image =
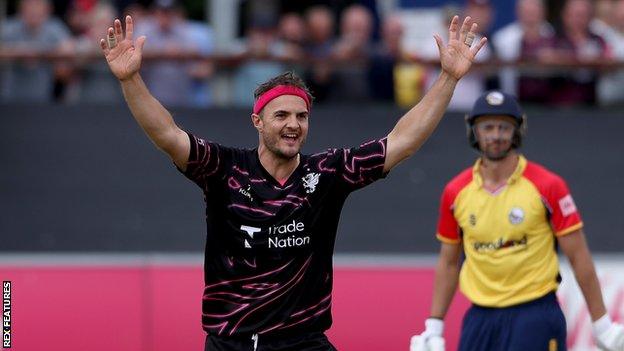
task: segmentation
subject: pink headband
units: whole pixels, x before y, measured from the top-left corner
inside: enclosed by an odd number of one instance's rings
[[[301,97],[305,102],[309,111],[310,107],[310,100],[307,93],[302,89],[295,86],[289,85],[279,85],[272,88],[261,95],[254,104],[253,109],[253,114],[258,114],[269,102],[278,97],[284,95],[293,95]]]

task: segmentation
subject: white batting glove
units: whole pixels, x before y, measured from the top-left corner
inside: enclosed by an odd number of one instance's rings
[[[410,343],[410,351],[445,351],[445,342],[442,336],[444,327],[444,323],[443,320],[434,318],[428,318],[425,322],[425,331],[419,335],[412,336]]]
[[[606,314],[592,324],[592,330],[597,345],[601,350],[610,351],[624,351],[624,326],[621,324],[612,322],[611,318]]]

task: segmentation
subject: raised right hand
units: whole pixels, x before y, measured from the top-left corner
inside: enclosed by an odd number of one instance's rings
[[[113,27],[109,27],[107,33],[107,39],[100,39],[100,45],[108,64],[113,74],[120,80],[126,80],[131,78],[138,72],[141,65],[142,56],[142,52],[146,37],[141,35],[136,41],[136,46],[133,40],[133,22],[131,16],[126,16],[126,32],[124,37],[120,19],[115,19]]]

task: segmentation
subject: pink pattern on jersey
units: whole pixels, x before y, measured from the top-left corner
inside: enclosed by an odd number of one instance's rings
[[[377,141],[372,141],[361,145],[361,147],[367,146],[374,142],[381,144],[382,152],[371,154],[364,156],[353,156],[349,164],[349,149],[343,149],[343,157],[345,164],[345,173],[342,175],[343,179],[352,184],[358,185],[368,182],[365,178],[367,171],[369,171],[383,167],[385,162],[384,155],[386,154],[385,145],[382,140]],[[365,160],[378,159],[379,162],[369,167],[363,167],[362,164]],[[357,179],[353,178],[357,175]]]
[[[228,185],[231,189],[235,189],[236,190],[241,188],[241,184],[233,177],[229,177],[228,180]]]
[[[284,325],[279,328],[280,329],[286,329],[293,326],[300,324],[320,315],[326,311],[331,308],[331,304],[327,304],[329,305],[325,306],[317,311],[313,314],[307,317],[297,321],[290,324]]]
[[[246,263],[249,267],[256,268],[257,266],[255,259],[255,257],[252,262],[251,262],[246,259],[244,259],[245,265]]]
[[[282,190],[286,190],[292,187],[293,185],[292,183],[287,186],[285,187],[280,187],[273,185],[273,188],[280,191]]]
[[[277,206],[279,207],[285,204],[290,204],[296,207],[301,205],[301,202],[295,202],[285,199],[283,200],[265,200],[264,203],[265,204],[273,206]]]
[[[298,317],[307,313],[311,312],[313,313],[304,318],[295,320],[288,324],[281,322],[275,325],[268,328],[264,329],[259,332],[261,334],[277,329],[285,329],[295,325],[297,325],[306,321],[321,314],[331,307],[331,294],[329,294],[321,299],[318,303],[307,308],[294,313],[290,316],[291,318]],[[240,308],[234,312],[227,315],[228,316],[237,312],[248,306],[248,304],[241,304],[245,306]],[[322,304],[329,303],[326,305]],[[273,287],[274,285],[269,286]]]
[[[289,281],[284,284],[284,287],[280,293],[273,297],[269,300],[261,304],[254,308],[243,316],[233,327],[229,334],[231,335],[237,330],[239,325],[248,317],[256,311],[274,301],[288,292],[302,280],[308,266],[311,260],[311,257],[309,257],[299,270]],[[275,290],[272,292],[277,292],[280,290]]]
[[[238,305],[239,307],[232,310],[226,313],[218,314],[207,314],[205,313],[201,314],[205,317],[218,318],[224,318],[229,317],[247,308],[251,303],[242,303],[244,304],[234,302],[230,300],[224,298],[204,297],[203,300],[206,301],[208,300],[219,301],[226,303],[231,306],[232,305]],[[233,294],[229,294],[230,296],[235,297],[240,297],[240,295]]]
[[[227,285],[231,283],[242,281],[246,281],[260,278],[264,277],[278,273],[282,271],[291,264],[292,264],[293,260],[289,261],[283,265],[271,271],[267,272],[254,276],[230,280],[221,281],[221,282],[205,286],[205,290],[208,289],[213,288],[218,286]]]
[[[382,162],[385,154],[385,146],[382,141],[378,141],[382,147],[382,151],[379,153],[372,154],[364,156],[354,156],[352,157],[350,165],[348,163],[348,149],[343,150],[343,156],[345,164],[345,170],[350,173],[356,173],[356,164],[369,159],[374,158],[381,158]],[[371,142],[367,143],[361,146],[369,145]],[[371,168],[376,168],[381,165],[377,165]],[[383,163],[380,164],[383,165]]]
[[[218,328],[218,334],[221,334],[225,328],[227,326],[228,322],[222,322],[224,323],[214,324],[204,324],[202,325],[206,328]]]
[[[328,160],[328,156],[325,157],[318,161],[317,168],[320,170],[318,171],[329,173],[334,173],[336,172],[336,168],[330,168],[325,166],[324,163]]]
[[[237,208],[252,212],[259,213],[269,216],[274,216],[275,214],[264,210],[255,208],[240,204],[232,204],[227,207],[229,208]]]
[[[242,322],[260,309],[278,299],[300,283],[311,261],[311,255],[301,266],[297,272],[285,283],[270,280],[280,280],[277,275],[293,264],[293,260],[275,269],[265,273],[253,276],[231,280],[227,280],[205,286],[203,301],[219,301],[218,306],[225,306],[223,313],[216,312],[203,314],[204,318],[209,320],[203,323],[204,327],[219,327],[218,335],[226,332],[230,335],[234,334]],[[231,293],[220,288],[228,289],[233,286],[239,286],[237,290],[248,292],[245,294]],[[231,320],[220,322],[223,317]],[[212,318],[218,320],[211,323]]]
[[[242,169],[235,165],[231,168],[234,170],[243,175],[248,176],[249,176],[249,173],[246,171]]]
[[[328,294],[325,298],[321,299],[321,301],[315,305],[312,306],[303,310],[296,312],[291,315],[291,317],[297,316],[304,313],[309,311],[317,307],[321,304],[331,299],[331,294]]]

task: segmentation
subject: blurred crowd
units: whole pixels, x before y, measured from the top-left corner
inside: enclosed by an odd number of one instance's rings
[[[152,93],[167,106],[207,107],[215,104],[216,89],[228,104],[250,106],[253,101],[252,92],[258,84],[286,70],[294,70],[307,80],[318,103],[357,103],[371,101],[392,102],[407,106],[416,102],[438,74],[437,51],[433,42],[406,49],[406,27],[409,17],[399,10],[381,15],[369,2],[353,2],[337,11],[335,7],[311,3],[295,11],[266,16],[263,12],[252,14],[242,28],[241,38],[225,48],[216,48],[213,30],[205,21],[190,20],[184,8],[175,0],[155,0],[148,6],[129,1],[125,3],[93,0],[73,0],[62,18],[55,18],[50,0],[20,0],[14,15],[3,21],[0,30],[0,102],[119,103],[123,101],[119,86],[100,54],[99,42],[114,18],[130,13],[136,21],[135,36],[147,35],[142,75]],[[547,22],[547,12],[544,0],[516,0],[516,21],[493,32],[494,9],[490,0],[467,0],[462,7],[447,6],[442,12],[440,27],[445,29],[451,14],[470,15],[479,25],[480,33],[490,38],[489,45],[476,57],[480,65],[461,81],[451,104],[451,109],[464,110],[485,90],[499,88],[517,95],[522,102],[558,106],[581,105],[624,105],[624,69],[616,62],[624,62],[624,0],[566,0],[555,24]]]

